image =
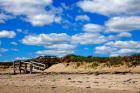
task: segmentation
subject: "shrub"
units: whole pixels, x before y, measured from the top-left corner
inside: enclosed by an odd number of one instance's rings
[[[70,65],[70,63],[66,62],[64,64],[66,67]]]
[[[90,68],[94,68],[94,69],[98,67],[100,65],[96,62],[91,62],[89,66]]]
[[[83,64],[83,62],[76,62],[76,66],[77,68]]]

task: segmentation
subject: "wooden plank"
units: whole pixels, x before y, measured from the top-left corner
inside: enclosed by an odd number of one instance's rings
[[[32,62],[21,62],[25,64],[30,64]]]
[[[44,67],[42,68],[46,67],[46,65],[42,65],[34,64],[33,65],[41,67]]]
[[[46,69],[46,64],[36,62],[32,61],[30,62],[20,61],[15,61],[17,62],[13,62],[13,67],[14,75],[16,73],[16,69],[18,66],[19,70],[20,75],[21,74],[23,70],[24,73],[27,73],[28,69],[29,69],[31,75],[33,70],[34,69],[38,70],[42,70],[42,71]],[[28,67],[29,64],[29,68]]]
[[[45,64],[43,63],[33,62],[31,63],[41,65],[45,66]]]
[[[27,71],[27,64],[25,64],[25,71],[24,71],[26,75]]]
[[[16,73],[16,71],[15,62],[13,62],[13,69],[15,75]]]
[[[32,74],[33,67],[31,63],[30,66],[30,74]]]
[[[21,75],[21,60],[19,63],[19,71]]]
[[[46,69],[38,67],[33,67],[34,69],[44,71]]]
[[[34,65],[32,66],[35,68],[45,69],[45,67],[42,67]]]

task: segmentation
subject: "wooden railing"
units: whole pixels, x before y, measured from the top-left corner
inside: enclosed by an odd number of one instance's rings
[[[15,61],[17,62],[13,62],[13,70],[14,74],[18,73],[18,71],[21,75],[22,71],[24,73],[30,73],[30,74],[34,71],[32,70],[37,70],[44,71],[47,67],[47,65],[45,64],[32,61],[28,62],[22,61]]]

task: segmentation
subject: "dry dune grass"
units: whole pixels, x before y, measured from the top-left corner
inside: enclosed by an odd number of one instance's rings
[[[73,73],[75,72],[80,73],[84,72],[82,73],[90,72],[94,72],[109,73],[115,73],[119,72],[122,73],[120,72],[125,73],[125,72],[128,73],[140,73],[140,66],[133,67],[129,67],[125,65],[119,65],[109,67],[104,65],[106,64],[102,64],[88,63],[84,62],[86,63],[76,63],[72,62],[70,63],[60,63],[52,66],[44,71],[45,72],[66,72]]]
[[[95,62],[94,63],[80,62],[71,62],[67,63],[61,63],[53,65],[47,69],[42,72],[47,73],[53,72],[58,73],[63,73],[61,72],[68,73],[93,73],[91,72],[96,73],[96,72],[101,73],[105,73],[103,74],[108,73],[140,73],[140,66],[135,66],[129,67],[125,65],[120,65],[110,66],[106,66],[106,64],[104,63],[99,63],[99,64]],[[0,66],[0,74],[11,73],[13,73],[13,69],[12,66],[8,67],[6,67]],[[36,72],[41,72],[43,71],[33,70]]]

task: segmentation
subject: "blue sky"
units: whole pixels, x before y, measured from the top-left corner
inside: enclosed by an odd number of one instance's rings
[[[0,0],[0,61],[10,61],[18,59],[23,59],[30,58],[42,55],[48,55],[63,56],[69,54],[74,54],[86,56],[92,55],[93,56],[121,56],[128,55],[136,53],[140,53],[140,11],[140,0],[31,0]]]

